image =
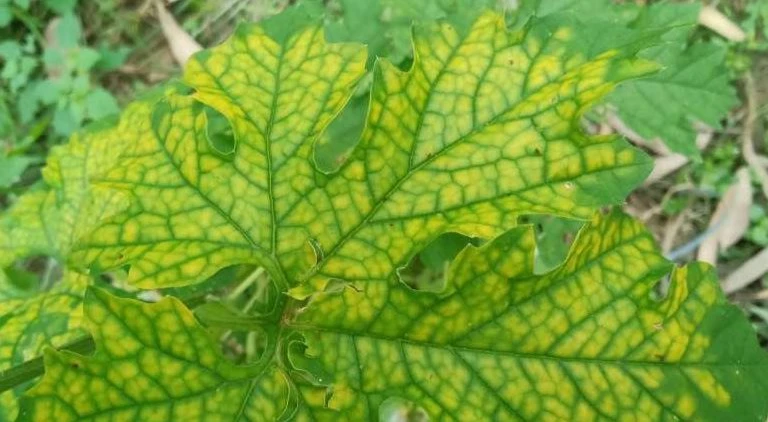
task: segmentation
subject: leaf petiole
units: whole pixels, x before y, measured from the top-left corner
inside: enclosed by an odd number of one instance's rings
[[[21,364],[0,372],[0,393],[7,391],[44,374],[44,364],[42,355]],[[89,336],[85,336],[56,350],[62,351],[65,350],[84,355],[90,354],[95,348],[95,344],[93,338]]]

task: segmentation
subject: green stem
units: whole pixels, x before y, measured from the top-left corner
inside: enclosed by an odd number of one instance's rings
[[[44,366],[43,357],[41,356],[8,369],[4,371],[0,372],[0,393],[7,391],[44,374]],[[87,336],[81,338],[58,349],[60,351],[65,350],[80,354],[89,354],[96,348],[92,337]]]
[[[0,393],[10,390],[24,383],[32,380],[44,374],[44,363],[42,355],[0,372]],[[93,339],[89,334],[80,338],[56,350],[63,351],[68,351],[83,355],[87,355],[91,353],[95,350],[95,344]],[[185,305],[191,309],[205,302],[204,296],[198,296],[184,301]]]
[[[227,296],[227,300],[232,300],[238,297],[254,283],[265,271],[264,267],[259,267],[247,276],[243,282],[242,282]]]

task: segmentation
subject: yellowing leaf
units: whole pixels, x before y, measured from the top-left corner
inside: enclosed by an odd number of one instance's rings
[[[85,313],[88,328],[94,336],[97,348],[93,357],[85,357],[69,352],[56,352],[48,349],[45,354],[46,372],[41,382],[31,389],[22,401],[19,421],[75,421],[100,418],[119,420],[275,420],[288,409],[288,384],[284,374],[278,370],[260,365],[242,368],[223,360],[216,343],[199,325],[190,311],[177,299],[167,298],[151,305],[128,299],[118,299],[98,289],[90,289],[85,300]]]
[[[47,352],[45,378],[23,398],[21,420],[80,420],[100,417],[135,420],[273,420],[278,418],[296,420],[361,421],[406,414],[427,416],[432,420],[713,420],[764,420],[768,411],[763,392],[768,388],[768,356],[759,348],[752,330],[737,308],[726,303],[710,267],[698,263],[673,271],[668,297],[658,300],[653,297],[654,285],[673,268],[657,251],[650,234],[629,217],[616,212],[595,216],[579,235],[565,263],[547,274],[534,275],[534,232],[530,226],[515,228],[483,246],[466,248],[450,267],[447,290],[440,295],[409,290],[406,286],[369,283],[364,290],[317,294],[304,310],[290,305],[268,330],[277,333],[256,366],[235,366],[221,357],[216,344],[177,299],[167,298],[154,305],[116,298],[94,288],[87,296],[84,311],[98,348],[93,358],[65,352]]]
[[[124,129],[132,141],[116,164],[97,174],[102,204],[128,195],[131,204],[89,233],[70,258],[105,268],[130,266],[129,281],[142,288],[196,283],[227,265],[251,262],[264,266],[277,288],[275,295],[265,294],[268,315],[247,314],[256,296],[248,300],[241,317],[259,327],[246,338],[258,340],[248,355],[260,355],[255,365],[237,366],[223,358],[217,343],[177,298],[146,304],[92,289],[85,299],[84,314],[98,351],[91,357],[46,349],[44,377],[22,400],[20,420],[124,419],[129,420],[371,420],[409,417],[442,420],[765,420],[768,406],[761,394],[768,386],[768,361],[744,317],[724,300],[710,268],[698,263],[673,271],[667,298],[655,299],[654,285],[672,270],[641,225],[620,213],[594,214],[597,207],[617,202],[651,170],[647,158],[616,139],[586,136],[580,129],[580,115],[622,80],[648,72],[655,67],[633,57],[655,39],[653,34],[621,28],[582,26],[561,16],[533,20],[520,31],[507,32],[502,15],[483,14],[466,33],[442,23],[414,29],[414,63],[407,73],[382,60],[375,65],[369,112],[359,144],[335,174],[323,174],[314,165],[314,143],[344,106],[365,71],[366,53],[360,45],[326,43],[322,31],[314,26],[279,37],[259,26],[242,27],[230,41],[191,58],[182,84],[169,87],[160,103]],[[495,240],[464,250],[450,267],[444,292],[413,291],[397,280],[397,270],[439,234],[452,231]],[[515,227],[520,214],[545,213],[591,220],[577,238],[565,262],[546,274],[534,274],[535,239],[531,227]]]
[[[292,292],[298,297],[323,288],[331,279],[381,281],[396,280],[396,269],[438,235],[449,230],[489,238],[515,225],[520,214],[549,213],[586,219],[597,206],[619,202],[650,170],[645,156],[613,138],[586,137],[579,129],[579,118],[586,108],[609,92],[618,81],[651,71],[655,66],[632,58],[648,37],[627,30],[608,38],[579,42],[577,24],[560,18],[538,21],[521,31],[507,32],[502,16],[487,12],[463,36],[446,24],[428,25],[414,30],[414,65],[407,73],[381,59],[375,67],[370,109],[359,145],[338,172],[328,175],[317,171],[313,162],[313,144],[348,99],[365,68],[366,50],[355,44],[326,44],[322,30],[312,26],[278,43],[258,27],[242,27],[229,42],[191,58],[183,80],[194,89],[192,95],[170,92],[153,114],[152,134],[128,150],[119,166],[102,179],[133,194],[132,208],[96,230],[78,251],[77,258],[107,268],[131,264],[129,282],[148,288],[195,283],[230,264],[257,261],[283,286],[302,286]],[[232,138],[215,138],[211,126],[222,114],[231,126]]]
[[[31,298],[7,299],[0,301],[0,371],[9,369],[39,355],[46,346],[60,347],[85,334],[81,327],[82,312],[81,303],[88,281],[87,277],[69,271],[62,281],[51,290]],[[0,420],[13,420],[17,411],[17,399],[27,386],[22,386],[12,391],[0,392]]]
[[[764,420],[768,411],[764,393],[768,387],[768,357],[757,343],[753,331],[736,306],[729,305],[720,291],[713,270],[705,264],[693,264],[673,271],[667,298],[654,299],[654,286],[672,267],[658,252],[650,234],[637,222],[615,211],[609,216],[597,215],[578,236],[565,263],[549,273],[534,276],[534,232],[529,226],[515,229],[479,248],[466,248],[449,269],[447,291],[440,296],[411,291],[405,286],[368,285],[364,291],[353,289],[319,295],[292,324],[307,338],[307,354],[317,358],[318,373],[330,374],[331,410],[324,407],[316,387],[304,386],[299,389],[306,404],[299,413],[308,420],[326,417],[347,420],[374,420],[386,398],[396,397],[426,412],[433,420],[706,420]]]
[[[265,263],[276,251],[281,214],[292,208],[295,201],[313,185],[312,142],[345,103],[358,78],[364,73],[365,49],[358,45],[325,44],[322,31],[312,28],[293,37],[283,46],[268,37],[259,26],[241,27],[232,39],[219,47],[195,55],[187,66],[184,80],[197,90],[191,97],[172,93],[155,111],[150,136],[133,146],[124,156],[120,166],[107,175],[105,181],[130,189],[137,200],[128,212],[96,232],[86,254],[100,253],[103,265],[110,266],[131,262],[131,279],[142,287],[176,285],[197,281],[224,266],[257,258]],[[200,101],[214,107],[231,122],[236,148],[234,152],[218,150],[209,137],[210,115]]]

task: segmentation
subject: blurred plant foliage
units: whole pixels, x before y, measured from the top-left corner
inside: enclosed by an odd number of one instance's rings
[[[50,0],[39,2],[20,0],[8,1],[0,4],[0,64],[0,137],[2,144],[0,155],[0,189],[8,189],[20,178],[29,165],[42,161],[49,147],[58,143],[88,123],[119,112],[118,103],[111,93],[97,83],[99,75],[120,66],[127,56],[125,50],[98,50],[85,45],[82,24],[75,13],[76,0]]]

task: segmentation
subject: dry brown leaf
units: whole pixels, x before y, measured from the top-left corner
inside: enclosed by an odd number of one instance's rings
[[[726,249],[739,241],[745,234],[749,226],[749,210],[752,204],[752,187],[748,168],[744,167],[737,171],[736,179],[723,196],[711,218],[709,226],[712,231],[699,247],[697,259],[711,264],[716,265],[718,251]]]
[[[722,287],[725,292],[729,294],[737,291],[747,286],[768,272],[768,248],[766,248],[745,262],[738,268],[731,273],[722,283]]]
[[[178,23],[172,15],[163,5],[160,0],[155,0],[155,6],[157,15],[163,33],[168,43],[174,58],[179,65],[183,66],[192,55],[202,49],[201,45],[195,41],[193,37],[186,32]]]

